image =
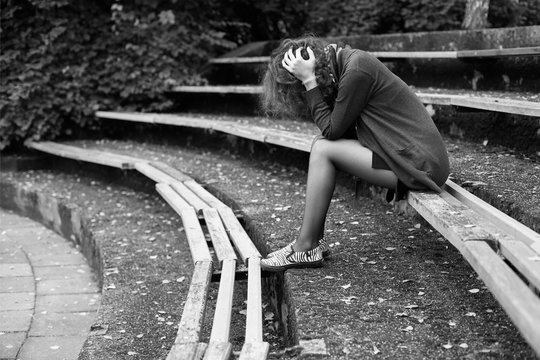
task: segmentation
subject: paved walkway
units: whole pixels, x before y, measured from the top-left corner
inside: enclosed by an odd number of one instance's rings
[[[9,359],[32,360],[45,359],[49,360],[62,359],[72,360],[77,358],[95,317],[100,301],[100,295],[92,272],[81,253],[69,242],[54,232],[31,220],[7,211],[0,209],[0,359]]]

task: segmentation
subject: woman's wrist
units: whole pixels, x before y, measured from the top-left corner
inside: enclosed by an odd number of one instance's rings
[[[302,83],[306,89],[307,90],[309,90],[317,86],[316,76],[314,75],[302,81]]]

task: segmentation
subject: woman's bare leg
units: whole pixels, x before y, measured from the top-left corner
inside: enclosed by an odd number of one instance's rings
[[[324,224],[335,186],[336,176],[336,170],[341,170],[356,176],[372,184],[389,188],[394,188],[397,182],[397,177],[391,170],[372,169],[372,151],[362,145],[356,140],[343,139],[339,140],[332,140],[320,139],[315,142],[311,150],[308,173],[305,208],[303,220],[299,236],[294,246],[294,251],[306,251],[317,247],[319,239],[324,230]]]

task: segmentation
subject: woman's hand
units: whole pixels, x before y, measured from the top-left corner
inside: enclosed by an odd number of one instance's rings
[[[316,61],[315,56],[311,48],[307,46],[308,59],[306,60],[302,58],[301,52],[302,48],[298,48],[294,53],[292,48],[287,51],[284,56],[282,63],[283,67],[298,79],[306,86],[316,80],[315,73],[314,73]]]

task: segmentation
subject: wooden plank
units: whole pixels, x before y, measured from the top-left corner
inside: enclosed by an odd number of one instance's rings
[[[492,251],[488,244],[481,242],[467,242],[461,252],[485,283],[488,288],[504,309],[530,346],[540,355],[540,313],[540,300],[503,261],[499,256]]]
[[[463,242],[480,240],[481,241],[495,241],[494,236],[484,229],[471,221],[468,217],[463,214],[463,209],[452,205],[437,193],[418,191],[410,191],[408,195],[408,203],[438,231],[453,244],[456,248],[460,249]]]
[[[242,348],[240,355],[239,360],[266,360],[269,352],[269,344],[266,342],[260,342],[256,343],[245,343]]]
[[[266,139],[266,143],[280,146],[305,152],[310,152],[312,143],[315,136],[312,138],[308,138],[306,135],[306,139],[302,139],[294,140],[288,137],[286,138],[278,136],[268,136]]]
[[[108,119],[121,120],[134,121],[148,123],[153,123],[155,114],[151,113],[131,113],[123,112],[101,111],[96,111],[95,116],[99,118],[104,118]]]
[[[540,46],[535,46],[531,47],[519,47],[515,48],[495,49],[468,50],[457,50],[457,58],[485,57],[498,57],[521,56],[525,55],[528,56],[536,56],[540,55]]]
[[[178,181],[173,182],[170,186],[184,199],[195,209],[198,214],[201,210],[209,208],[209,205],[206,203],[186,186],[182,183]]]
[[[416,91],[416,93],[422,102],[428,104],[449,105],[473,108],[490,111],[501,112],[537,117],[540,116],[540,102],[518,100],[489,96],[475,96],[471,93],[464,95],[453,94],[431,93],[425,92],[425,90]]]
[[[261,274],[260,263],[260,257],[252,257],[248,259],[248,279],[247,302],[246,327],[245,334],[245,343],[263,343],[263,323],[262,300]]]
[[[199,93],[206,93],[229,94],[258,94],[262,93],[262,87],[253,85],[232,86],[228,85],[221,86],[177,86],[172,90],[176,92]]]
[[[457,58],[457,51],[370,51],[369,53],[378,58],[389,59],[387,58],[400,59],[426,58],[434,58],[453,59]]]
[[[217,210],[211,208],[207,208],[202,210],[203,214],[213,245],[217,257],[220,262],[226,260],[237,260],[236,254],[227,234]]]
[[[92,149],[86,149],[74,146],[61,144],[53,142],[27,142],[26,146],[37,150],[58,156],[81,161],[87,162],[123,169],[133,169],[135,163],[141,161],[140,159],[99,151]]]
[[[219,120],[209,119],[205,118],[175,115],[167,114],[160,114],[155,116],[154,120],[156,124],[160,124],[178,126],[192,127],[197,128],[212,129],[223,121]]]
[[[498,222],[492,220],[497,219],[483,216],[465,203],[460,201],[448,192],[444,191],[440,195],[445,200],[459,208],[461,213],[471,221],[477,224],[493,235],[497,242],[499,253],[511,263],[527,280],[531,284],[540,290],[540,262],[533,260],[539,255],[524,243],[514,238],[497,226]]]
[[[247,234],[244,228],[242,227],[232,209],[228,208],[220,208],[218,211],[222,219],[225,228],[228,232],[230,237],[245,264],[248,258],[261,257],[259,252]]]
[[[517,240],[522,242],[530,247],[540,255],[540,235],[528,227],[480,199],[450,180],[448,180],[445,185],[445,190],[459,201],[492,222],[496,222],[496,226]]]
[[[494,57],[527,56],[535,56],[540,55],[540,47],[535,46],[533,47],[523,47],[500,49],[455,50],[449,51],[369,51],[369,53],[378,58],[384,59],[387,58],[401,59],[412,58],[432,58],[453,59],[479,57],[477,58]],[[211,59],[209,62],[213,64],[228,64],[267,63],[271,60],[269,56],[254,56],[252,57],[231,57]]]
[[[156,168],[150,164],[146,162],[139,162],[135,164],[135,169],[144,175],[157,183],[164,183],[169,185],[173,183],[178,181],[166,173]]]
[[[190,204],[175,191],[168,184],[160,183],[156,183],[156,189],[173,209],[174,209],[180,216],[183,210],[192,209],[193,211],[193,206]]]
[[[155,162],[150,162],[151,165],[157,169],[167,174],[175,179],[175,180],[183,182],[186,181],[193,180],[193,179],[179,170],[178,170],[167,164],[159,161],[153,161]]]
[[[253,129],[250,129],[249,125],[245,125],[233,123],[229,123],[227,124],[223,123],[216,127],[215,129],[232,135],[261,142],[265,142],[266,135],[253,131]]]
[[[199,343],[193,342],[194,343],[173,344],[167,356],[166,360],[199,360],[203,358],[205,350],[206,350],[207,344],[203,343]]]
[[[269,56],[255,56],[253,57],[235,57],[215,58],[210,60],[209,63],[216,64],[235,64],[258,63],[267,63],[271,60]]]
[[[199,343],[206,306],[207,299],[212,273],[212,261],[201,261],[195,263],[194,269],[190,286],[179,325],[175,344]]]
[[[254,42],[250,42],[246,44],[232,50],[221,56],[221,58],[249,56],[251,54],[259,54],[264,51],[267,46],[268,42],[266,41],[258,41]]]
[[[540,116],[540,103],[530,101],[512,100],[503,98],[448,94],[434,93],[428,93],[424,90],[417,92],[417,96],[425,103],[460,106],[492,111],[512,113],[529,116]],[[188,86],[176,87],[174,91],[185,92],[233,94],[260,94],[263,88],[259,86]]]
[[[535,259],[538,259],[538,254],[532,250],[532,249],[521,242],[517,241],[500,241],[500,253],[505,258],[518,270],[521,275],[527,279],[528,283],[540,291],[540,262]]]
[[[201,185],[194,181],[187,181],[183,183],[187,187],[200,198],[211,207],[217,209],[229,209],[229,207],[212,194]]]
[[[210,252],[207,245],[206,239],[194,208],[189,204],[175,191],[168,184],[156,184],[156,189],[166,201],[181,217],[184,228],[194,263],[201,261],[211,261],[212,259]]]
[[[236,262],[234,259],[223,260],[222,271],[216,303],[215,314],[209,343],[218,343],[229,342],[230,325],[232,313],[233,297]]]
[[[207,348],[205,353],[204,360],[229,360],[231,355],[232,349],[232,345],[228,342],[210,342]]]
[[[451,105],[451,98],[448,94],[432,93],[428,93],[421,91],[416,90],[415,93],[421,101],[425,104],[447,105]]]
[[[517,114],[528,116],[540,117],[540,102],[536,102],[487,97],[456,96],[450,98],[451,105],[480,109]]]

